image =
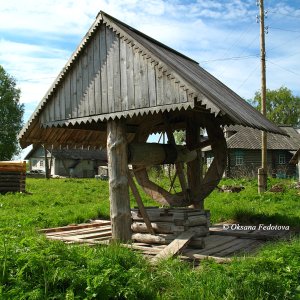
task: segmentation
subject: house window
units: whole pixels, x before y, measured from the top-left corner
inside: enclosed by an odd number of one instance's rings
[[[244,165],[244,153],[241,151],[236,151],[235,156],[235,164],[236,166],[240,166]]]
[[[32,166],[35,167],[37,166],[37,160],[35,158],[32,163]]]
[[[279,164],[286,164],[286,161],[285,154],[279,154],[278,160]]]
[[[39,163],[40,167],[44,167],[44,161],[42,159]]]

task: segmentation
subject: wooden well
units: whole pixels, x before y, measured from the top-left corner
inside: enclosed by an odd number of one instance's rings
[[[143,207],[135,182],[154,200],[161,205],[172,207],[192,207],[203,211],[204,200],[218,184],[226,167],[227,155],[227,147],[223,132],[224,125],[237,124],[275,133],[285,134],[282,130],[268,120],[235,93],[205,70],[195,61],[127,25],[103,12],[99,12],[95,21],[26,124],[20,134],[20,144],[23,148],[32,144],[51,148],[68,147],[84,147],[107,148],[112,228],[112,239],[125,242],[131,239],[131,215],[129,203],[129,186],[134,194],[148,230],[159,239],[163,234],[166,241],[179,232],[178,228],[185,230],[187,225],[168,224],[174,229],[165,233],[154,232],[163,229],[161,223],[158,230],[147,217],[147,209],[151,216],[152,210]],[[147,173],[147,167],[155,164],[173,163],[176,167],[176,175],[180,183],[181,191],[174,193],[151,181]],[[214,159],[206,173],[202,172],[202,163],[201,148],[211,145]],[[150,134],[166,132],[169,144],[155,145],[147,143]],[[186,146],[182,148],[176,146],[173,133],[177,130],[186,130]],[[185,211],[179,221],[188,222],[193,216]],[[200,140],[200,129],[206,130],[208,136],[206,141]],[[135,181],[129,176],[128,164],[132,164]],[[164,217],[168,219],[171,209],[168,213],[162,211]],[[205,229],[198,229],[200,234],[204,234]],[[196,217],[204,219],[203,214]]]
[[[131,228],[133,233],[132,238],[133,241],[148,244],[156,244],[167,245],[177,238],[183,232],[188,231],[193,233],[193,238],[189,244],[190,246],[200,248],[205,248],[204,238],[209,234],[210,216],[210,212],[206,210],[187,208],[167,208],[149,207],[145,209],[155,234],[149,233],[147,225],[145,223],[142,215],[138,209],[132,209],[131,212],[132,223]]]

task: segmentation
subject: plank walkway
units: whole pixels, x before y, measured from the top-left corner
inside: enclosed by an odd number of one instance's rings
[[[278,231],[244,230],[224,230],[222,224],[216,224],[210,228],[210,235],[204,238],[205,242],[205,248],[201,249],[192,248],[188,246],[180,250],[180,259],[198,262],[201,260],[210,258],[220,263],[227,262],[234,256],[242,256],[248,253],[254,252],[256,250],[269,240],[288,239],[291,237],[291,232],[286,230]],[[104,220],[93,220],[92,222],[76,225],[70,225],[63,227],[43,229],[39,231],[45,234],[48,239],[55,240],[59,240],[69,244],[78,243],[84,243],[89,245],[102,244],[109,244],[111,237],[111,225],[110,221]],[[131,244],[123,244],[124,246],[141,252],[155,262],[154,257],[159,257],[167,251],[163,250],[169,246],[165,245],[152,245],[135,242]]]

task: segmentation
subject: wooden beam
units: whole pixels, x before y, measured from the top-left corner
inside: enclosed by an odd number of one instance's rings
[[[194,233],[190,231],[186,231],[182,233],[173,241],[166,247],[153,258],[152,261],[154,263],[160,260],[165,258],[170,257],[176,254],[188,244],[193,237],[194,235]]]
[[[124,242],[131,240],[131,218],[129,194],[128,181],[128,171],[127,144],[125,126],[123,120],[116,119],[107,121],[107,146],[108,162],[109,180],[110,202],[110,211],[112,226],[112,239]]]
[[[182,162],[179,162],[175,163],[177,174],[182,190],[183,193],[186,199],[190,199],[189,195],[188,188],[184,172],[184,167]],[[165,114],[163,115],[164,119],[164,122],[169,143],[174,146],[176,146],[175,140],[174,137],[170,123],[167,115]]]
[[[190,194],[192,205],[196,208],[202,208],[203,210],[204,204],[204,199],[200,200],[197,196],[197,192],[201,184],[202,176],[201,149],[197,153],[196,159],[187,163],[187,175]],[[191,120],[187,120],[186,135],[186,145],[189,150],[197,148],[200,146],[200,127],[195,125],[195,123]]]
[[[139,208],[139,211],[141,214],[145,223],[150,234],[155,234],[155,232],[153,228],[152,227],[149,217],[142,201],[142,199],[140,195],[133,179],[130,173],[130,171],[128,168],[128,182],[132,192],[135,198]]]

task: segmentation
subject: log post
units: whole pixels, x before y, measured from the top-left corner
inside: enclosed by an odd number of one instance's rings
[[[127,170],[128,166],[126,133],[125,128],[124,121],[115,119],[107,121],[107,146],[108,162],[109,180],[110,202],[110,214],[112,226],[112,239],[122,242],[126,242],[131,240],[131,219],[130,206],[128,182],[128,174]]]

